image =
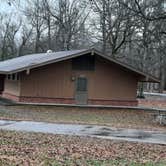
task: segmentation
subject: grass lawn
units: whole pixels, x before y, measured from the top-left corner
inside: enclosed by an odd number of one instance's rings
[[[45,106],[32,106],[28,105],[26,106],[1,106],[0,109],[0,119],[21,120],[42,121],[46,122],[61,123],[67,123],[88,124],[105,125],[113,127],[124,128],[137,128],[146,129],[161,130],[165,130],[166,128],[166,127],[162,126],[159,125],[154,122],[154,112],[146,112],[142,110],[134,110],[120,109],[122,110],[114,109],[90,108],[67,107]]]
[[[58,135],[45,134],[37,133],[27,133],[7,131],[0,130],[0,166],[17,166],[21,165],[28,166],[84,166],[166,166],[166,146],[164,145],[133,143],[98,139],[85,137],[78,137]]]

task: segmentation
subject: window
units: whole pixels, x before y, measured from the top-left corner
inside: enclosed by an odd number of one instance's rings
[[[7,76],[8,81],[9,80],[11,79],[11,75],[9,73]]]
[[[77,91],[87,91],[87,79],[85,78],[81,78],[81,77],[77,79]]]
[[[75,70],[88,70],[92,71],[95,70],[95,56],[89,55],[82,55],[84,56],[77,57],[72,59],[72,69]]]
[[[15,74],[8,74],[7,76],[7,80],[11,80],[16,81],[20,79],[19,77],[20,77],[18,73],[13,73]]]
[[[12,80],[16,80],[16,74],[12,74]]]

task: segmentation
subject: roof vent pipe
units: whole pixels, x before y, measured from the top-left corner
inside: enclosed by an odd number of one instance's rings
[[[47,53],[52,53],[53,51],[49,49],[48,51],[47,49]]]

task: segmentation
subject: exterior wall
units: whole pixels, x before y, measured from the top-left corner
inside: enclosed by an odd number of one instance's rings
[[[135,100],[136,98],[137,80],[136,76],[129,72],[124,71],[124,70],[119,68],[119,66],[117,66],[106,61],[104,59],[98,58],[98,60],[96,62],[96,72],[93,74],[89,75],[89,99],[94,99],[113,100]]]
[[[92,100],[91,98],[89,101],[88,99],[88,104],[91,105],[105,105],[120,106],[137,106],[138,105],[138,101],[136,100],[124,100],[126,99],[122,100],[100,100],[94,99]]]
[[[18,102],[20,101],[20,97],[19,96],[8,93],[5,93],[5,91],[2,95],[2,97],[12,100]]]
[[[12,99],[16,101],[31,103],[50,103],[67,104],[76,104],[74,97],[73,99],[57,98],[52,98],[36,97],[19,97],[19,100],[18,97],[10,96],[8,96]],[[103,99],[99,100],[94,99],[94,100],[89,99],[88,101],[88,105],[104,105],[121,106],[136,106],[138,105],[138,101],[136,100],[101,100]]]
[[[5,81],[5,93],[10,93],[15,95],[16,97],[19,96],[19,101],[24,102],[60,103],[71,104],[75,104],[75,81],[72,80],[73,77],[76,78],[80,76],[85,76],[88,80],[88,104],[118,105],[137,105],[136,97],[137,81],[137,76],[130,72],[120,68],[120,67],[105,60],[97,56],[96,61],[95,71],[72,71],[71,60],[68,60],[34,69],[30,70],[30,74],[28,76],[25,71],[21,73],[20,78],[21,78],[20,83],[20,90],[18,84]]]
[[[4,88],[4,90],[2,96],[10,99],[13,100],[19,101],[18,95],[19,97],[20,95],[20,81],[7,80],[5,77]]]
[[[27,97],[34,97],[39,98],[37,97],[44,98],[66,98],[68,99],[73,98],[74,94],[73,88],[74,90],[74,85],[72,81],[71,80],[71,66],[70,61],[63,61],[65,62],[61,62],[38,68],[31,70],[29,75],[25,75],[27,74],[25,72],[21,73],[21,91],[20,96]]]

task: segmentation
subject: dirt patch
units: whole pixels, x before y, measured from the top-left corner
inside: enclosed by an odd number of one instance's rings
[[[145,99],[138,99],[138,104],[141,106],[150,107],[162,109],[166,109],[166,95],[162,94],[156,94],[158,93],[154,94],[156,95],[152,94],[148,93],[150,94],[145,94]]]

